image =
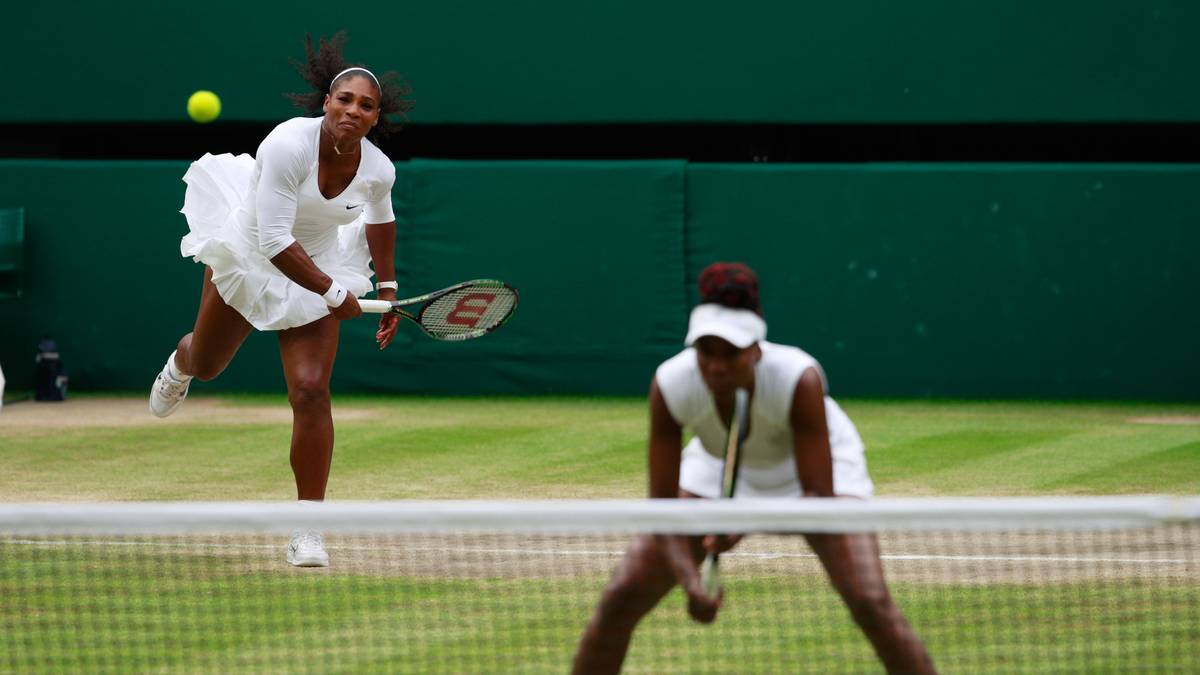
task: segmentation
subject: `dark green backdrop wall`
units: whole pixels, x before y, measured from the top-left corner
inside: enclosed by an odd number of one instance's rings
[[[803,345],[824,362],[835,390],[878,395],[1150,397],[1200,398],[1200,313],[1195,309],[1200,293],[1195,261],[1200,245],[1200,209],[1195,200],[1200,167],[1107,165],[873,165],[837,168],[804,166],[770,168],[700,165],[689,168],[688,269],[693,279],[702,265],[718,257],[751,260],[764,277],[764,303],[773,339]]]
[[[1200,121],[1200,3],[1188,0],[1085,0],[968,2],[868,0],[833,2],[684,0],[581,2],[551,0],[338,4],[315,0],[168,3],[131,0],[124,2],[13,3],[4,10],[5,30],[0,52],[13,105],[0,106],[0,122],[183,120],[185,99],[195,89],[213,89],[225,99],[224,120],[278,121],[290,108],[280,94],[301,85],[286,58],[302,55],[301,36],[350,30],[349,55],[378,69],[403,71],[415,86],[415,123],[526,123],[700,121],[786,122]]]
[[[495,275],[522,289],[523,307],[504,330],[470,344],[439,344],[409,328],[384,354],[373,349],[373,322],[367,318],[345,325],[334,390],[464,393],[640,393],[658,361],[679,350],[697,271],[717,259],[743,259],[760,270],[771,340],[803,345],[826,365],[835,394],[1155,398],[1200,399],[1200,318],[1194,253],[1200,249],[1200,166],[1088,165],[691,165],[681,162],[477,162],[415,161],[400,164],[394,196],[400,227],[397,258],[404,292],[420,293],[463,278]],[[36,341],[45,332],[57,337],[76,389],[145,389],[178,337],[191,327],[202,269],[178,255],[185,162],[64,162],[0,161],[0,207],[24,206],[28,228],[26,294],[0,301],[0,361],[13,386],[28,386]],[[283,385],[273,335],[257,333],[211,389],[282,391]]]

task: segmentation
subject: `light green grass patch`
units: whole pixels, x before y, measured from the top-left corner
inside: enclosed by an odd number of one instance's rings
[[[346,396],[335,399],[335,412],[356,413],[336,425],[335,449],[328,497],[332,499],[578,498],[635,498],[646,494],[646,410],[644,400],[628,398],[438,398]],[[1200,424],[1147,424],[1134,419],[1200,416],[1200,406],[1180,404],[909,402],[843,401],[866,443],[869,469],[880,496],[1200,493]],[[217,414],[203,424],[77,427],[25,430],[0,428],[6,470],[0,473],[0,501],[184,500],[271,500],[292,498],[294,491],[289,462],[290,422],[229,422]],[[262,395],[224,398],[234,406],[274,406],[288,420],[286,398]]]
[[[1178,445],[1200,441],[1200,424],[1151,424],[1134,420],[1149,418],[1197,417],[1200,406],[1178,404],[1037,402],[894,402],[852,401],[844,405],[866,442],[868,463],[879,495],[1052,495],[1091,494],[1200,493],[1200,456],[1172,455],[1172,467],[1184,470],[1174,481],[1163,481],[1155,459],[1141,460]]]

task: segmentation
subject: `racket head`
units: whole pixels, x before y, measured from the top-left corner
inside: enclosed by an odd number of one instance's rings
[[[480,279],[461,283],[434,294],[420,309],[415,318],[422,331],[434,339],[445,341],[460,341],[478,338],[497,329],[510,319],[519,304],[519,294],[515,288],[502,281],[491,279]]]

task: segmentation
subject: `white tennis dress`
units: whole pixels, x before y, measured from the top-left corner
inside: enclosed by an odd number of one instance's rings
[[[795,468],[793,435],[790,423],[790,411],[797,382],[808,368],[816,369],[827,391],[825,376],[819,364],[812,356],[797,348],[760,341],[762,357],[755,367],[755,383],[749,406],[749,434],[743,443],[735,497],[798,497],[803,493]],[[668,409],[675,421],[696,435],[683,450],[679,483],[681,488],[704,497],[717,498],[720,494],[728,429],[720,418],[712,395],[702,379],[694,348],[688,348],[659,366],[654,377]],[[873,484],[867,472],[863,443],[853,423],[833,399],[825,395],[825,410],[832,456],[834,493],[838,495],[868,498],[873,494]]]
[[[372,289],[370,259],[363,225],[394,221],[390,195],[396,168],[376,146],[365,139],[360,144],[361,159],[356,175],[341,194],[326,200],[317,184],[319,142],[321,118],[295,118],[279,124],[259,145],[257,157],[207,154],[192,164],[183,179],[187,185],[183,209],[191,232],[181,240],[181,254],[211,267],[213,282],[222,298],[259,330],[280,330],[303,325],[327,316],[330,310],[321,296],[294,283],[269,261],[295,241],[300,244],[321,270],[359,297]]]

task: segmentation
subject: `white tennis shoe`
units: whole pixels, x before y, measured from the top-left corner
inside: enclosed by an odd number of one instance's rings
[[[170,371],[170,362],[176,357],[173,351],[167,363],[157,376],[152,389],[149,401],[149,410],[157,417],[164,418],[172,414],[182,403],[188,392],[191,376],[182,381],[175,378]]]
[[[327,567],[329,563],[329,557],[324,547],[322,535],[316,531],[308,530],[294,532],[287,550],[287,560],[291,565],[299,567]]]

